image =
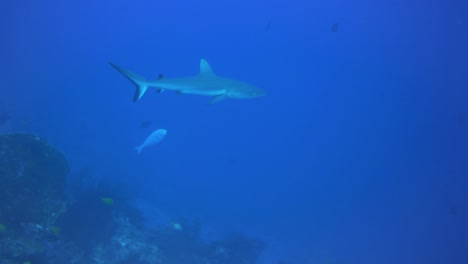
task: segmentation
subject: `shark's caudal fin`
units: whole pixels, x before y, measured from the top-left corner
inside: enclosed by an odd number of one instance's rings
[[[109,62],[110,65],[125,76],[128,79],[136,86],[136,89],[134,94],[133,101],[135,102],[141,98],[144,94],[148,88],[147,83],[147,81],[142,77],[134,73],[124,69],[113,63]]]

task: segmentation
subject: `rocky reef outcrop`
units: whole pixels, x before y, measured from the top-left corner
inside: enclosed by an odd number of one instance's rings
[[[95,186],[82,181],[73,185],[68,177],[69,167],[64,156],[47,143],[43,138],[27,134],[8,134],[0,136],[0,264],[41,264],[84,263],[107,264],[175,264],[183,263],[200,264],[254,264],[265,246],[261,241],[238,235],[217,241],[205,242],[200,238],[201,223],[197,222],[163,223],[159,226],[147,227],[142,212],[129,204],[130,198],[122,187],[112,187],[112,183],[106,183]],[[86,173],[81,173],[79,179],[83,179]]]
[[[48,144],[44,139],[28,134],[9,134],[0,136],[0,182],[1,186],[0,197],[0,255],[5,259],[11,259],[20,261],[40,255],[45,251],[43,236],[48,233],[58,217],[66,210],[66,201],[64,193],[67,175],[69,170],[68,164],[64,156]]]

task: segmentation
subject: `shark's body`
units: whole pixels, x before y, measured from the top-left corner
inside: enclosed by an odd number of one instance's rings
[[[137,87],[134,96],[133,101],[136,101],[141,98],[149,87],[156,88],[158,92],[166,90],[184,94],[193,94],[197,95],[210,96],[214,99],[210,102],[214,103],[227,98],[245,99],[259,97],[267,94],[265,91],[247,83],[241,81],[220,77],[215,74],[206,60],[201,59],[200,64],[200,73],[196,76],[177,78],[165,78],[161,76],[155,80],[146,80],[146,79],[120,67],[110,62],[110,64],[132,82]]]

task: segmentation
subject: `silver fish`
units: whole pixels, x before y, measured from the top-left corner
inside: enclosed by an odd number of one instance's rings
[[[140,154],[143,149],[149,146],[154,145],[158,143],[163,140],[167,133],[167,130],[163,129],[157,129],[148,136],[144,142],[144,143],[139,146],[135,147],[135,150]]]

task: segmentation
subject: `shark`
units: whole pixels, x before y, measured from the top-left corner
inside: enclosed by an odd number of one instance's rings
[[[167,78],[160,74],[157,79],[148,80],[111,62],[109,64],[134,84],[136,88],[132,102],[138,101],[146,92],[150,87],[155,88],[158,93],[165,91],[173,91],[180,94],[191,94],[195,95],[208,96],[212,98],[210,103],[216,103],[228,98],[237,99],[248,99],[260,97],[266,95],[266,91],[248,83],[241,81],[223,77],[216,75],[209,64],[205,59],[200,59],[200,70],[198,74],[194,76],[175,78]]]

